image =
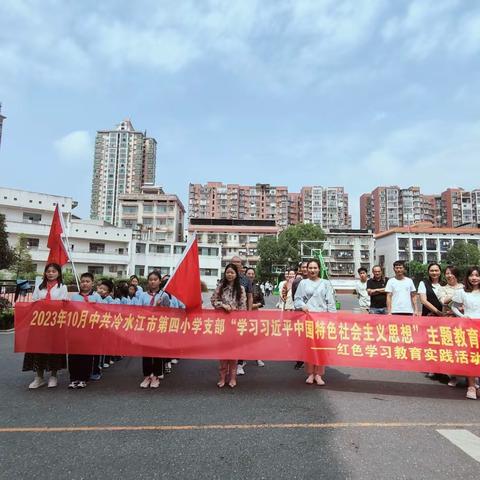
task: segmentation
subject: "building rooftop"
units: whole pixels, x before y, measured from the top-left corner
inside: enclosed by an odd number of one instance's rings
[[[463,234],[480,235],[480,228],[464,227],[453,228],[439,227],[434,227],[430,224],[423,223],[404,227],[398,227],[376,234],[375,237],[376,239],[381,238],[398,233],[423,234]]]

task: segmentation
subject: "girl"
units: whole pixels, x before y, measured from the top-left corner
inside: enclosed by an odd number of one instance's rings
[[[140,286],[138,277],[136,275],[132,275],[130,278],[130,283],[128,284],[136,287],[136,291],[137,299],[143,292],[143,288]]]
[[[336,307],[333,289],[329,281],[319,278],[320,268],[320,264],[318,260],[314,259],[309,261],[307,265],[308,273],[308,278],[301,280],[295,293],[294,304],[296,310],[301,310],[305,312],[325,312],[336,313]],[[321,365],[306,363],[308,376],[306,380],[307,384],[326,385],[321,376],[325,374],[325,367]]]
[[[454,294],[452,310],[456,316],[465,318],[474,319],[480,322],[480,267],[475,266],[468,268],[466,276],[464,290],[457,289]],[[477,399],[477,389],[475,383],[475,377],[467,377],[468,386],[466,396],[469,399]],[[458,309],[463,305],[463,313]]]
[[[430,263],[427,270],[428,274],[428,278],[420,282],[418,288],[418,292],[422,306],[422,316],[443,316],[443,304],[440,299],[442,291],[442,286],[440,281],[441,273],[441,266],[437,263]]]
[[[280,291],[281,298],[283,301],[283,310],[294,310],[294,303],[292,293],[292,286],[296,276],[296,271],[292,269],[287,272],[287,280],[284,284],[281,293]]]
[[[26,353],[24,358],[23,371],[35,371],[35,378],[29,385],[29,389],[36,389],[45,385],[44,375],[44,371],[50,371],[50,377],[48,381],[48,387],[53,388],[58,385],[57,372],[62,369],[66,368],[66,355],[62,354],[54,354]],[[45,266],[43,280],[34,290],[32,298],[33,301],[44,300],[68,300],[68,295],[67,288],[63,283],[61,267],[55,263],[49,263]]]
[[[130,284],[128,287],[128,297],[130,300],[130,304],[133,305],[138,305],[137,288],[135,285]]]
[[[70,379],[69,389],[82,389],[86,387],[91,374],[94,356],[90,355],[73,354],[68,356]],[[94,284],[94,278],[93,274],[87,272],[82,274],[80,278],[80,291],[72,295],[71,300],[75,301],[92,303],[101,302],[101,297],[93,290]]]
[[[228,313],[235,310],[247,310],[247,298],[245,289],[240,283],[239,273],[236,265],[231,263],[226,266],[223,277],[219,285],[211,297],[211,302],[214,308],[218,310],[223,310]],[[227,376],[229,376],[229,385],[232,389],[236,386],[237,368],[237,360],[220,360],[220,364],[219,368],[220,376],[217,386],[221,389],[225,385]]]
[[[132,299],[130,298],[129,291],[129,285],[125,282],[124,282],[117,286],[116,291],[116,301],[118,304],[127,305],[131,305],[132,303]]]
[[[148,288],[146,292],[141,293],[138,299],[138,305],[145,306],[161,306],[170,307],[170,301],[168,295],[162,290],[160,288],[161,277],[159,271],[151,271],[148,276]],[[139,386],[142,388],[158,388],[160,384],[160,379],[163,379],[164,375],[164,358],[148,357],[143,357],[143,371],[144,379]]]

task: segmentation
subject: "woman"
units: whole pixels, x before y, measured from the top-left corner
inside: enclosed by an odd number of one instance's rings
[[[443,306],[443,311],[445,316],[454,316],[454,315],[451,309],[452,300],[454,295],[457,290],[463,290],[464,287],[462,283],[458,281],[460,273],[457,267],[453,266],[447,266],[445,270],[445,274],[446,284],[442,288],[440,292],[440,300]],[[448,386],[452,387],[456,387],[458,383],[458,379],[454,376],[450,376],[449,379]]]
[[[35,375],[34,379],[29,385],[29,389],[36,389],[45,385],[44,374],[45,371],[50,371],[50,377],[48,381],[48,387],[53,388],[58,386],[57,372],[62,369],[66,368],[66,355],[60,354],[26,353],[24,357],[23,367],[23,371],[34,371]],[[68,295],[67,288],[63,283],[61,267],[55,263],[49,263],[45,266],[43,280],[34,290],[32,298],[33,301],[44,300],[68,300]]]
[[[325,312],[336,313],[336,304],[332,286],[328,281],[320,278],[320,264],[318,260],[314,259],[309,261],[307,266],[308,272],[308,278],[301,281],[295,293],[294,304],[296,310],[301,310],[305,312]],[[308,376],[306,380],[307,385],[315,383],[321,386],[325,385],[322,375],[325,373],[325,367],[317,364],[306,363]]]
[[[442,286],[440,281],[441,273],[441,266],[437,263],[430,263],[427,270],[428,274],[428,278],[420,282],[418,288],[418,292],[422,306],[422,316],[443,316],[443,304],[440,299],[442,291]]]
[[[218,310],[223,310],[228,313],[237,310],[247,310],[247,298],[245,289],[240,283],[239,274],[236,265],[231,263],[226,266],[223,277],[219,285],[211,297],[211,302],[213,307]],[[237,360],[220,360],[220,364],[219,368],[220,376],[217,385],[220,388],[224,387],[228,375],[229,379],[229,387],[234,388],[237,383]]]
[[[464,318],[473,319],[479,322],[480,326],[480,267],[476,266],[468,268],[466,276],[464,290],[458,289],[454,292],[452,310],[456,316]],[[477,399],[477,389],[475,383],[475,377],[467,377],[467,381],[468,385],[467,389],[466,398],[471,399]],[[463,313],[459,310],[463,305]]]
[[[169,296],[160,288],[161,276],[159,272],[155,270],[150,272],[147,278],[148,284],[147,291],[141,293],[138,298],[137,305],[142,306],[148,306],[152,307],[157,306],[162,306],[169,307],[170,303]],[[158,388],[160,384],[160,379],[164,379],[164,359],[156,357],[143,357],[142,364],[144,378],[140,385],[140,388]]]
[[[283,310],[287,310],[289,311],[294,310],[294,304],[292,292],[293,292],[292,288],[294,280],[295,280],[296,274],[295,270],[290,269],[287,274],[286,280],[280,293],[281,298],[283,302]]]
[[[248,267],[245,274],[251,282],[253,290],[252,310],[257,310],[265,306],[264,294],[263,293],[258,282],[255,281],[256,274],[254,268]],[[265,363],[261,360],[257,360],[257,366],[264,367]]]

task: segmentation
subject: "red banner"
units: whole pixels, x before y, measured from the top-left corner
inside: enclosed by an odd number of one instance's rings
[[[283,312],[275,310],[245,311],[229,313],[215,310],[198,310],[187,313],[180,309],[115,305],[61,301],[41,301],[32,303],[17,303],[15,310],[15,352],[101,354],[173,358],[224,359],[302,360],[323,365],[359,367],[432,372],[471,376],[480,375],[480,321],[457,318],[368,315],[341,311],[335,314],[323,313]]]

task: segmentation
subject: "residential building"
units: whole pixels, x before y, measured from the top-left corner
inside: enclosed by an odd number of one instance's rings
[[[288,225],[295,225],[301,222],[301,210],[302,212],[301,202],[302,198],[300,193],[295,193],[291,192],[293,193],[288,193]]]
[[[281,229],[276,225],[275,220],[243,220],[233,219],[229,220],[217,219],[191,219],[188,230],[189,236],[196,232],[199,243],[214,247],[220,245],[221,249],[222,267],[229,263],[233,256],[239,256],[243,258],[249,266],[255,266],[259,260],[257,249],[259,239],[266,235],[277,235]]]
[[[306,186],[301,189],[300,196],[301,197],[300,218],[303,223],[310,223],[318,225],[323,229],[340,228],[351,228],[351,217],[349,213],[348,194],[345,192],[343,187]]]
[[[373,232],[365,229],[330,229],[326,231],[326,240],[323,245],[323,255],[331,278],[355,278],[357,275],[357,270],[361,267],[366,268],[369,273],[374,264],[374,239]]]
[[[376,262],[384,267],[387,276],[393,276],[393,262],[397,260],[416,261],[423,263],[440,262],[444,260],[449,249],[457,242],[466,242],[480,246],[480,229],[464,227],[452,228],[443,227],[439,228],[426,223],[403,227],[397,227],[375,235]]]
[[[146,132],[136,131],[128,118],[122,122],[113,130],[102,130],[97,132],[95,144],[91,204],[91,219],[102,220],[114,225],[118,225],[118,197],[122,194],[135,194],[141,193],[141,187],[146,184],[154,185],[155,179],[156,157],[156,139],[146,137]]]
[[[82,220],[75,217],[71,212],[78,204],[69,197],[45,194],[6,188],[0,188],[0,214],[5,215],[9,243],[12,247],[16,246],[20,235],[24,235],[34,263],[39,274],[43,272],[49,253],[47,242],[54,211],[57,204],[61,207],[67,231],[72,258],[79,272],[89,271],[95,274],[121,277],[127,274],[130,257],[129,247],[132,236],[132,230],[117,228],[98,220]],[[66,270],[72,268],[67,264]]]
[[[269,185],[259,183],[253,186],[243,186],[236,184],[225,184],[218,182],[209,182],[205,184],[189,184],[189,220],[206,218],[211,219],[258,220],[273,220],[280,228],[285,228],[289,223],[288,208],[289,199],[287,187]]]
[[[0,102],[0,145],[1,147],[2,134],[3,126],[3,122],[6,118],[5,116],[1,114],[1,108],[2,106]]]
[[[135,238],[146,240],[153,240],[165,242],[180,242],[184,240],[184,234],[183,230],[185,209],[179,198],[175,195],[165,194],[162,188],[157,186],[148,186],[144,185],[141,189],[141,193],[132,193],[119,195],[118,207],[118,226],[133,229]]]
[[[442,226],[451,227],[456,227],[462,225],[476,225],[480,224],[480,189],[476,189],[472,191],[466,191],[461,188],[449,188],[441,193],[442,211]]]

